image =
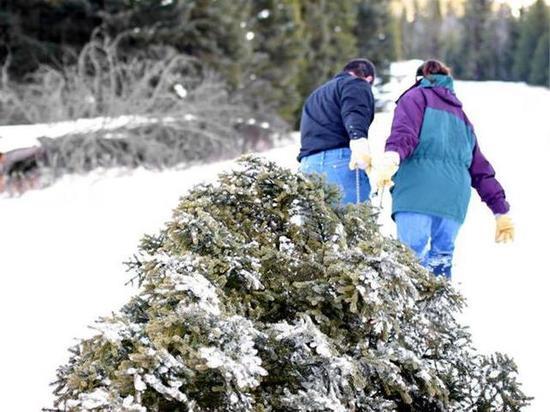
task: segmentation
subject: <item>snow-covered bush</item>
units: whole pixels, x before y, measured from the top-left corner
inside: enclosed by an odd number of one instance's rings
[[[190,56],[179,53],[172,48],[164,46],[153,46],[144,48],[130,56],[120,45],[125,39],[125,33],[112,40],[98,30],[89,42],[82,49],[75,64],[67,65],[60,69],[47,66],[42,66],[27,77],[25,82],[13,82],[5,72],[2,78],[2,92],[0,96],[1,124],[9,124],[13,119],[8,116],[10,110],[18,111],[13,117],[23,123],[46,123],[84,118],[111,117],[126,115],[142,116],[158,114],[166,115],[176,110],[183,116],[190,101],[184,95],[201,83],[203,70],[199,61]]]
[[[139,116],[126,116],[129,120],[117,128],[106,128],[87,133],[77,133],[55,138],[39,138],[46,155],[42,166],[45,174],[57,176],[67,173],[82,173],[98,168],[123,167],[132,168],[141,166],[148,168],[160,168],[197,162],[206,162],[241,154],[254,147],[249,144],[247,136],[238,130],[238,120],[247,115],[253,116],[244,106],[233,101],[222,83],[214,76],[208,76],[188,91],[185,100],[165,108],[160,107],[147,115]],[[270,144],[273,140],[271,130],[265,130],[265,138]]]
[[[197,59],[165,46],[151,46],[129,56],[120,45],[125,35],[111,40],[98,31],[80,53],[76,64],[66,66],[62,71],[49,67],[42,67],[30,76],[27,82],[18,84],[8,78],[6,72],[0,78],[0,124],[16,121],[24,123],[44,123],[85,118],[95,118],[94,130],[69,134],[54,138],[43,137],[39,139],[45,153],[43,175],[55,177],[66,173],[85,172],[96,168],[123,167],[138,167],[159,168],[230,157],[272,146],[276,136],[286,131],[286,124],[271,110],[264,108],[260,112],[246,104],[241,91],[230,91],[227,83]],[[112,127],[121,119],[125,120],[116,127]],[[251,127],[256,127],[255,133],[250,133]]]
[[[182,199],[171,220],[159,234],[145,237],[134,260],[129,264],[140,292],[116,314],[100,319],[95,326],[97,334],[74,347],[69,362],[58,370],[55,405],[59,410],[174,411],[518,411],[529,402],[516,381],[516,367],[506,355],[483,356],[475,352],[467,329],[455,320],[465,301],[446,280],[434,277],[416,263],[411,253],[401,244],[380,234],[376,221],[376,211],[365,205],[336,208],[337,191],[317,179],[308,179],[255,157],[246,157],[237,170],[221,175],[217,183],[198,186]]]

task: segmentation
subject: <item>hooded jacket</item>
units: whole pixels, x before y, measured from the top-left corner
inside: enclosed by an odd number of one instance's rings
[[[346,72],[342,72],[318,88],[307,98],[302,111],[300,128],[301,138],[301,146],[298,161],[307,156],[327,150],[349,147],[350,140],[368,136],[368,129],[374,117],[374,100],[370,84],[364,80]]]
[[[414,212],[428,214],[451,219],[463,224],[466,215],[471,193],[471,186],[477,190],[481,198],[495,214],[506,213],[509,209],[503,188],[495,178],[495,171],[480,150],[473,127],[462,109],[462,103],[455,97],[452,77],[444,75],[433,75],[423,79],[414,87],[405,92],[397,102],[390,136],[387,141],[385,150],[398,152],[401,160],[400,167],[394,178],[395,185],[392,192],[393,202],[392,215],[398,212]]]

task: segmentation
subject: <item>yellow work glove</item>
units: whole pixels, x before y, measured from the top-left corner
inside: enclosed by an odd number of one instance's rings
[[[501,215],[496,215],[496,228],[495,241],[498,243],[505,243],[514,240],[515,229],[511,218],[506,214]]]
[[[377,184],[378,190],[391,187],[393,184],[392,177],[397,171],[399,167],[400,161],[400,157],[398,153],[393,151],[389,151],[384,153],[384,154],[378,163],[376,167],[377,171]]]
[[[372,157],[370,151],[369,144],[367,138],[351,139],[350,141],[351,157],[349,167],[352,170],[359,168],[370,172],[372,167]]]

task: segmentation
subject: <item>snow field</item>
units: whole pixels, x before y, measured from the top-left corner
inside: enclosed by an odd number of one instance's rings
[[[85,176],[67,176],[47,189],[28,192],[17,198],[0,197],[0,320],[2,325],[0,343],[0,391],[3,411],[37,411],[51,402],[51,388],[47,385],[54,380],[56,368],[68,359],[67,348],[75,343],[75,339],[93,333],[86,327],[100,316],[116,310],[134,293],[133,287],[123,285],[129,278],[122,263],[130,258],[143,234],[156,232],[170,216],[180,197],[196,183],[214,180],[219,172],[235,164],[228,161],[188,169],[157,172],[139,169],[131,172],[117,170],[96,172]],[[468,217],[458,237],[453,280],[470,302],[462,320],[471,327],[475,345],[483,352],[502,351],[514,357],[518,365],[525,392],[536,397],[529,411],[545,411],[550,403],[550,396],[546,389],[547,371],[550,367],[546,329],[550,305],[548,297],[550,270],[545,260],[550,224],[546,212],[549,196],[545,188],[550,174],[544,166],[550,153],[550,124],[547,119],[550,105],[550,90],[520,84],[491,82],[456,82],[457,93],[476,129],[481,148],[495,168],[512,206],[511,214],[516,224],[516,241],[509,245],[494,244],[494,217],[473,192]],[[390,128],[392,113],[377,114],[370,133],[371,149],[380,153]],[[295,142],[266,153],[266,157],[290,168],[297,168],[296,157],[299,145]],[[385,233],[393,233],[393,224],[388,215],[391,208],[391,197],[386,193],[384,197],[384,215],[381,219]]]

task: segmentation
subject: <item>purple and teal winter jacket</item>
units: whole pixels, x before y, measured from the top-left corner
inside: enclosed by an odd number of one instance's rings
[[[476,189],[482,199],[495,214],[502,214],[508,212],[509,208],[503,188],[495,178],[495,171],[481,152],[472,126],[462,109],[462,104],[454,94],[452,77],[444,75],[433,75],[428,78],[424,78],[414,87],[405,92],[398,101],[394,116],[391,133],[386,143],[385,151],[397,151],[401,160],[400,167],[394,178],[392,216],[398,212],[412,212],[428,214],[451,219],[463,223],[468,207],[472,186]]]

